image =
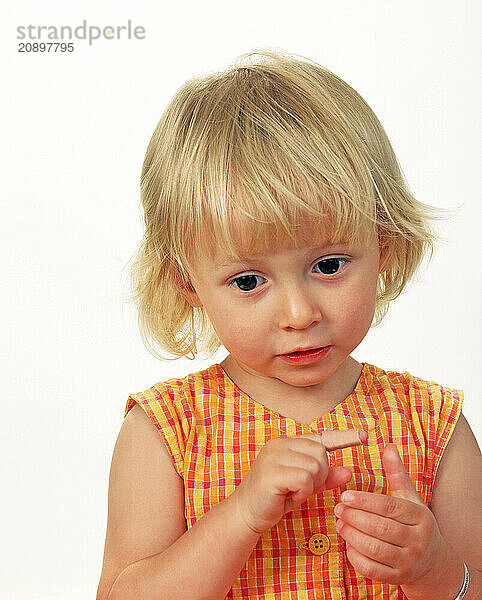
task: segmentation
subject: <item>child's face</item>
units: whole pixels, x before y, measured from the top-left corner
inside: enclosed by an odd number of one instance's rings
[[[315,241],[310,245],[299,248],[286,247],[249,256],[241,263],[218,251],[213,258],[202,257],[198,259],[191,282],[195,290],[188,298],[192,305],[204,307],[220,339],[233,358],[248,372],[270,378],[275,378],[292,386],[307,386],[319,384],[332,376],[364,338],[371,325],[374,313],[377,281],[380,270],[378,241],[375,236],[367,247],[336,245],[323,247],[323,243]],[[321,357],[302,362],[287,359],[282,355],[301,349],[330,346]]]

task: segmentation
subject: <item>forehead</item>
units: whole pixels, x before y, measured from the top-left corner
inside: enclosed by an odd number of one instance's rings
[[[252,220],[238,215],[232,217],[221,233],[213,236],[217,243],[211,244],[206,240],[205,251],[213,256],[221,252],[235,257],[258,254],[305,246],[311,244],[320,244],[327,242],[342,241],[340,237],[336,239],[327,220],[322,224],[316,222],[307,216],[302,216],[294,222],[284,224],[278,221],[270,223]]]
[[[210,265],[216,270],[234,266],[247,265],[268,262],[279,256],[295,256],[305,258],[315,252],[320,254],[326,251],[333,252],[348,252],[349,246],[343,243],[335,244],[312,243],[302,246],[286,245],[268,249],[262,252],[258,252],[249,254],[241,254],[234,256],[225,253],[221,251],[216,252],[216,254],[208,259]]]
[[[266,223],[248,218],[238,213],[221,226],[204,228],[201,235],[192,240],[188,269],[194,274],[209,266],[226,265],[236,262],[245,262],[248,258],[276,253],[285,250],[314,247],[325,248],[344,245],[351,247],[371,246],[374,240],[378,241],[375,231],[365,227],[361,231],[347,223],[346,227],[333,226],[329,215],[317,220],[309,215],[300,215],[285,225],[279,222]]]
[[[219,246],[212,247],[210,253],[200,252],[197,256],[195,271],[199,272],[207,267],[217,270],[235,265],[246,263],[259,259],[269,259],[276,255],[292,250],[300,250],[301,254],[310,254],[313,249],[320,253],[325,252],[359,252],[361,248],[374,249],[378,242],[376,236],[371,238],[368,242],[361,243],[344,240],[335,240],[330,237],[323,236],[319,231],[310,231],[308,235],[300,237],[293,241],[289,236],[273,238],[269,244],[254,248],[246,246],[244,239],[234,240],[236,252],[232,252]]]

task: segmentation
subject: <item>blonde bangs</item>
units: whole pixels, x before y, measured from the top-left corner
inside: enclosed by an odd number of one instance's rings
[[[187,114],[178,118],[185,128],[180,137],[186,140],[178,170],[173,178],[179,188],[171,194],[180,199],[170,230],[176,231],[177,222],[184,223],[174,245],[177,257],[184,265],[201,247],[206,254],[211,251],[214,244],[233,256],[241,249],[234,242],[241,228],[248,229],[249,237],[243,251],[262,250],[275,239],[288,238],[295,244],[300,244],[308,239],[302,223],[311,220],[325,240],[364,241],[374,229],[377,221],[376,193],[367,164],[367,157],[360,153],[357,145],[348,143],[353,127],[336,105],[328,104],[329,111],[318,93],[319,81],[301,76],[291,65],[291,79],[287,79],[287,72],[279,73],[279,65],[271,71],[268,67],[258,72],[259,65],[227,72],[214,80],[204,79],[187,82],[183,93],[199,95],[198,102],[183,104]],[[185,223],[189,223],[190,232],[187,238]]]

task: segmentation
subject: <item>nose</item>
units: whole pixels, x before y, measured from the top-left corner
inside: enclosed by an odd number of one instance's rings
[[[314,324],[318,323],[322,318],[322,312],[318,301],[308,289],[304,286],[297,285],[295,288],[291,286],[283,290],[280,298],[279,313],[279,327],[283,329],[305,329]]]

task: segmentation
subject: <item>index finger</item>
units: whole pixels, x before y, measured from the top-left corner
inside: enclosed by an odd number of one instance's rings
[[[321,442],[325,447],[327,451],[332,451],[345,448],[364,444],[368,438],[367,432],[360,430],[327,430],[320,433]]]

